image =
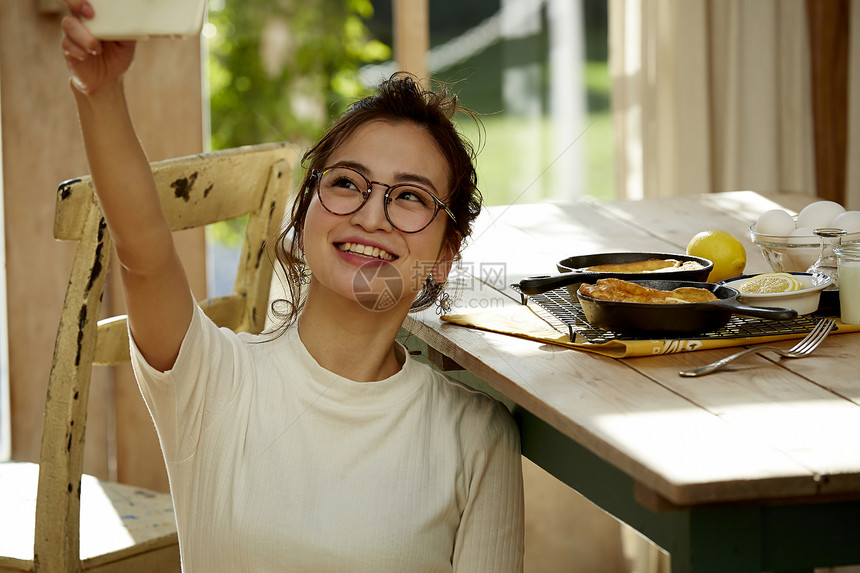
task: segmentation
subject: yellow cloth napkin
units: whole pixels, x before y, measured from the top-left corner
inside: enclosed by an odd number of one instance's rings
[[[616,358],[639,356],[648,356],[772,342],[776,341],[804,337],[805,333],[764,336],[711,339],[660,340],[614,340],[604,343],[590,343],[578,337],[572,342],[568,333],[555,328],[549,321],[538,315],[544,311],[531,305],[510,305],[500,309],[490,309],[461,314],[444,315],[441,319],[449,323],[479,329],[596,353]],[[836,318],[838,329],[831,334],[860,331],[860,325],[846,325]]]

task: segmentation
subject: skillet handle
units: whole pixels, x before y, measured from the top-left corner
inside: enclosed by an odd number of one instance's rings
[[[729,310],[733,313],[741,315],[774,320],[787,320],[797,318],[798,314],[796,310],[787,308],[777,307],[756,307],[744,304],[734,299],[720,299],[706,304],[712,304]]]
[[[534,295],[541,294],[545,292],[580,282],[585,282],[581,276],[577,273],[563,273],[555,275],[538,275],[522,279],[518,284],[519,288],[523,294]]]

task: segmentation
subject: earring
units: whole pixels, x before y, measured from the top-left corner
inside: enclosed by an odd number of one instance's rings
[[[303,264],[299,269],[299,280],[300,284],[305,285],[310,284],[311,280],[311,271],[307,266]]]
[[[301,257],[294,263],[293,268],[298,276],[299,282],[302,285],[308,285],[311,281],[311,271],[307,264],[303,250],[301,253]]]
[[[450,308],[450,299],[444,291],[445,284],[434,281],[431,273],[425,280],[421,290],[411,306],[409,311],[420,311],[428,308],[435,303],[440,304],[440,298],[444,298],[448,309]]]
[[[440,285],[441,289],[441,294],[439,294],[436,300],[436,315],[442,316],[449,313],[452,306],[450,294],[444,289],[444,284],[436,283]]]

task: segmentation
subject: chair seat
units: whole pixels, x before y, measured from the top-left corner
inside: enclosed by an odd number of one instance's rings
[[[174,563],[172,570],[179,571],[179,551],[172,503],[169,494],[159,493],[132,486],[103,481],[85,474],[82,478],[81,493],[80,554],[84,570],[104,567],[144,551],[156,551],[160,548],[165,563]],[[0,503],[0,571],[30,570],[33,556],[37,489],[39,464],[10,462],[0,464]]]

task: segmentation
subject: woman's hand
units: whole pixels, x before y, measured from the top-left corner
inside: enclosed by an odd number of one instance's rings
[[[93,7],[87,0],[63,0],[70,10],[71,14],[63,19],[62,24],[64,35],[62,46],[73,85],[81,92],[92,95],[106,85],[118,83],[123,74],[130,66],[133,59],[136,41],[100,41],[88,30],[83,20],[92,18],[95,14]]]

